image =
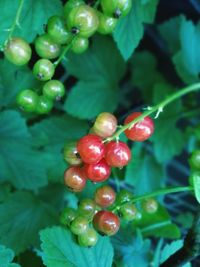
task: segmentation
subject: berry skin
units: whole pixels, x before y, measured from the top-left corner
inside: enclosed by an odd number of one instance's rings
[[[158,209],[158,204],[156,200],[152,198],[151,198],[144,200],[142,203],[142,207],[144,211],[150,214],[156,213]]]
[[[195,170],[200,170],[200,150],[195,150],[191,155],[189,161],[190,167]]]
[[[76,235],[78,235],[82,234],[87,231],[88,227],[88,222],[86,218],[81,216],[77,216],[72,222],[70,228],[71,232]]]
[[[117,19],[113,18],[114,17],[109,17],[105,15],[104,14],[99,12],[98,14],[99,20],[99,25],[97,31],[102,34],[111,34],[114,30],[116,26],[117,22]]]
[[[77,142],[71,142],[67,144],[64,148],[64,153],[63,151],[64,159],[67,163],[68,163],[73,166],[78,166],[82,164],[82,161],[78,153],[77,148]]]
[[[120,141],[116,142],[114,141],[112,141],[108,143],[105,148],[105,157],[107,164],[113,167],[117,167],[122,168],[122,167],[127,165],[131,158],[131,152],[129,148],[126,144],[126,143]]]
[[[91,7],[87,5],[80,5],[78,6],[73,8],[70,12],[67,18],[67,25],[70,32],[77,34],[82,37],[88,38],[89,37],[93,35],[97,29],[98,28],[99,20],[95,10]]]
[[[88,39],[83,37],[78,37],[78,36],[73,40],[72,44],[71,49],[74,53],[79,54],[83,53],[84,52],[88,49],[89,44],[89,40]]]
[[[43,115],[41,114],[47,114],[52,110],[53,106],[53,104],[52,100],[51,100],[45,96],[41,95],[43,96],[39,96],[36,109],[36,113]]]
[[[48,59],[53,59],[59,56],[61,52],[61,46],[53,41],[49,35],[48,34],[44,34],[36,38],[35,43],[35,49],[38,55],[43,58]]]
[[[80,139],[77,144],[77,149],[83,161],[84,162],[90,164],[94,164],[98,162],[103,158],[105,150],[105,147],[103,143],[101,138],[97,136],[92,134],[88,134]]]
[[[105,14],[112,17],[117,18],[126,16],[129,12],[132,6],[132,0],[101,0],[101,6],[104,14]]]
[[[85,2],[82,0],[69,0],[69,2],[68,0],[64,6],[64,15],[66,19],[69,15],[69,14],[71,11],[72,10],[76,7],[84,4],[85,6]]]
[[[96,209],[96,202],[95,204],[94,200],[90,199],[82,199],[79,204],[78,207],[78,211],[80,215],[85,217],[89,219],[92,219],[95,213]]]
[[[85,164],[84,166],[84,170],[88,179],[94,182],[102,182],[108,179],[110,175],[111,171],[111,170],[110,166],[106,163],[105,159],[103,159],[97,163],[93,164]]]
[[[35,112],[36,110],[37,105],[39,97],[36,93],[32,90],[27,89],[20,92],[17,96],[16,101],[19,107],[21,108],[26,112]]]
[[[84,188],[86,184],[86,176],[84,172],[81,168],[77,167],[71,167],[67,169],[64,174],[64,182],[68,189],[74,192],[81,192]]]
[[[93,224],[95,229],[100,232],[100,233],[105,234],[110,236],[116,234],[119,229],[120,225],[120,221],[118,216],[111,212],[109,211],[103,210],[96,213],[93,219]]]
[[[134,124],[131,128],[126,130],[124,134],[128,137],[127,138],[133,141],[141,142],[146,140],[153,134],[154,130],[154,124],[153,120],[149,117],[147,116],[141,121]],[[134,112],[131,114],[126,118],[124,123],[125,125],[129,123],[141,115],[143,114],[140,112]]]
[[[32,52],[30,45],[24,40],[20,38],[12,38],[12,39],[8,41],[4,50],[4,54],[7,60],[14,64],[18,66],[21,66],[27,64],[31,58]]]
[[[130,192],[124,189],[122,189],[117,195],[117,197],[116,202],[120,205],[124,203],[128,202],[133,198],[133,194]]]
[[[72,35],[71,33],[67,31],[66,26],[64,23],[64,22],[60,16],[55,15],[55,16],[50,17],[47,24],[47,31],[49,35],[54,42],[62,45],[65,44],[69,43],[72,37]]]
[[[82,234],[78,236],[78,239],[79,245],[86,247],[92,247],[96,245],[98,238],[97,232],[92,228],[88,228],[85,233]]]
[[[93,131],[99,136],[103,138],[106,138],[112,136],[116,130],[117,126],[117,121],[116,117],[113,114],[106,112],[102,113],[100,113],[96,119],[93,127]]]
[[[40,59],[34,64],[33,69],[33,73],[36,78],[41,81],[46,81],[50,80],[53,76],[55,72],[55,68],[53,64],[50,60],[46,59]]]
[[[59,100],[64,96],[65,92],[65,88],[63,84],[64,83],[62,83],[58,80],[51,80],[46,83],[45,84],[43,88],[43,95],[52,100]]]
[[[66,226],[69,226],[73,220],[77,217],[77,213],[75,209],[68,207],[67,207],[64,209],[63,210],[60,216],[60,223]]]
[[[111,187],[107,185],[100,187],[96,190],[95,195],[95,202],[100,206],[104,208],[105,208],[113,204],[116,198],[116,194],[112,187]]]
[[[135,207],[136,206],[130,203],[128,203],[124,204],[120,209],[119,211],[120,213],[120,217],[121,215],[123,219],[127,221],[131,221],[135,219],[137,219],[138,213],[137,208]]]

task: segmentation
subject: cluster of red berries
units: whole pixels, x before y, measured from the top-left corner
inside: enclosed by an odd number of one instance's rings
[[[95,245],[98,239],[98,234],[111,236],[117,233],[120,227],[120,218],[127,222],[130,222],[136,220],[141,220],[142,214],[135,205],[130,202],[133,200],[133,195],[128,191],[124,189],[117,194],[113,188],[108,185],[104,185],[97,189],[94,195],[94,199],[83,199],[79,202],[78,207],[76,210],[72,208],[68,207],[63,210],[61,214],[60,219],[61,223],[69,228],[72,233],[78,236],[78,241],[81,246],[91,247]],[[152,214],[156,212],[158,208],[158,203],[153,199],[148,199],[143,201],[141,207],[143,211],[149,214]]]
[[[36,79],[46,83],[40,87],[43,89],[38,93],[32,88],[28,88],[20,92],[17,97],[17,105],[26,112],[34,112],[38,114],[47,114],[53,109],[54,101],[60,100],[65,94],[65,87],[59,80],[51,80],[54,75],[56,67],[59,63],[67,50],[72,50],[75,54],[80,54],[84,52],[88,49],[90,37],[97,32],[104,34],[108,34],[112,33],[116,26],[118,19],[127,15],[131,8],[132,4],[132,0],[103,0],[95,2],[93,7],[87,4],[82,0],[68,0],[63,7],[63,16],[56,15],[49,18],[45,33],[39,36],[37,36],[34,42],[35,50],[39,57],[42,57],[33,65],[33,73]],[[30,61],[32,54],[31,46],[23,39],[18,37],[13,37],[5,42],[4,53],[5,56],[9,61],[18,66],[22,66],[26,64]],[[53,62],[51,61],[57,58],[60,57],[57,61]]]
[[[117,128],[117,119],[113,114],[105,112],[100,114],[97,118],[89,134],[81,138],[78,142],[68,143],[64,149],[64,158],[71,166],[65,171],[64,178],[65,185],[71,190],[75,192],[79,192],[83,190],[86,184],[87,178],[93,182],[102,182],[108,179],[110,175],[112,167],[122,168],[128,164],[131,158],[131,151],[126,143],[118,140],[116,141],[110,141],[111,137],[115,132]],[[154,124],[151,118],[147,116],[141,121],[136,123],[124,131],[126,135],[130,140],[139,142],[147,140],[152,134],[154,130]],[[129,124],[143,113],[137,112],[133,112],[124,120],[124,125]]]

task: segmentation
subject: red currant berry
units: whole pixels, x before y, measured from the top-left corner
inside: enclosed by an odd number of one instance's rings
[[[72,208],[68,207],[64,209],[63,210],[60,216],[60,223],[66,226],[69,226],[74,219],[76,218],[77,214],[76,210]]]
[[[69,14],[73,8],[77,7],[78,6],[83,5],[86,3],[82,0],[68,0],[64,6],[64,14],[65,18],[68,18]]]
[[[96,245],[98,238],[97,232],[92,228],[88,228],[85,233],[82,234],[78,236],[79,245],[86,247],[92,247]]]
[[[24,65],[28,63],[31,57],[32,53],[30,45],[24,40],[20,38],[12,38],[12,39],[8,41],[4,50],[4,54],[7,59],[8,60],[12,63],[18,66],[20,66]]]
[[[65,88],[63,84],[63,83],[58,80],[51,80],[46,83],[45,84],[43,88],[43,92],[44,96],[45,96],[50,99],[53,100],[60,100],[65,94]]]
[[[113,114],[105,112],[100,114],[99,114],[95,121],[93,128],[93,131],[99,136],[103,138],[111,137],[116,130],[117,126],[117,121],[116,117]]]
[[[112,141],[108,143],[105,148],[105,157],[107,164],[113,167],[117,167],[122,168],[122,167],[127,165],[131,158],[131,152],[129,148],[126,144],[126,143],[120,141],[116,142],[114,141]]]
[[[64,176],[64,182],[68,189],[74,192],[81,192],[84,188],[86,184],[86,176],[83,170],[84,169],[82,169],[78,167],[71,167],[65,171]]]
[[[102,8],[103,11],[106,15],[115,17],[116,18],[122,17],[126,16],[129,12],[132,6],[132,0],[101,0],[101,4]]]
[[[128,139],[135,141],[141,142],[146,140],[153,134],[154,130],[154,124],[153,120],[149,117],[147,116],[141,121],[134,124],[131,128],[126,130],[125,133]],[[134,112],[131,114],[126,118],[124,123],[125,125],[129,123],[141,115],[143,114],[140,112]]]
[[[197,150],[193,151],[193,152],[190,157],[189,160],[190,167],[194,170],[200,170],[200,150]]]
[[[90,164],[94,164],[98,162],[103,158],[105,149],[104,145],[101,138],[97,136],[92,134],[89,134],[83,137],[79,140],[77,145],[77,149],[81,157],[84,162]]]
[[[103,210],[96,213],[93,219],[93,224],[95,229],[101,233],[105,234],[110,236],[116,234],[119,229],[120,225],[120,221],[118,216],[113,213],[109,211],[108,211]]]
[[[116,194],[112,187],[111,187],[107,185],[100,187],[96,190],[95,195],[95,202],[100,206],[104,208],[109,206],[113,204],[115,200],[116,196]]]
[[[144,211],[150,214],[156,213],[158,209],[158,203],[155,199],[151,198],[147,199],[142,202],[142,207]]]
[[[97,163],[93,164],[85,164],[84,166],[84,170],[86,174],[87,178],[94,182],[102,182],[108,179],[110,175],[111,171],[111,169],[109,165],[108,165],[104,159],[103,159]]]
[[[99,25],[97,31],[102,34],[109,34],[113,32],[115,28],[117,23],[117,19],[110,17],[107,16],[102,13],[98,12],[99,21]]]
[[[64,160],[68,163],[73,166],[78,166],[82,164],[82,161],[78,153],[77,148],[77,142],[71,142],[67,144],[66,145],[64,148],[63,156],[64,154]]]
[[[43,115],[41,114],[47,114],[52,110],[53,106],[53,104],[52,100],[51,100],[45,96],[41,95],[43,96],[39,96],[36,109],[36,113]]]
[[[71,49],[74,53],[79,54],[83,53],[84,52],[88,49],[89,44],[89,40],[88,39],[83,37],[78,37],[78,36],[73,40],[72,44]]]

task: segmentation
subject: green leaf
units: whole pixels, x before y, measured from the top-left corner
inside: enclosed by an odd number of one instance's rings
[[[28,246],[38,245],[38,231],[43,228],[52,224],[57,223],[57,216],[56,212],[52,208],[52,207],[46,204],[41,201],[35,196],[30,193],[18,191],[19,192],[14,193],[7,199],[5,203],[0,204],[0,219],[1,217],[0,226],[0,243],[1,243],[13,249],[15,252],[17,254],[26,250]]]
[[[157,213],[149,214],[143,211],[141,211],[142,217],[142,219],[133,222],[133,228],[138,227],[141,231],[143,235],[143,236],[147,237],[151,236],[158,237],[168,238],[172,239],[181,237],[180,236],[180,231],[178,227],[174,224],[171,221],[170,215],[169,214],[165,208],[160,205],[159,206]]]
[[[192,183],[194,188],[194,192],[196,199],[198,202],[199,204],[200,202],[200,172],[195,172],[191,175],[192,181]]]
[[[80,80],[72,89],[65,103],[64,109],[73,116],[83,119],[92,119],[102,111],[112,112],[116,109],[118,102],[118,84],[124,73],[125,69],[125,65],[114,44],[110,38],[97,36],[93,40],[92,45],[88,51],[81,55],[69,54],[68,59],[65,65],[68,72]]]
[[[0,168],[1,166],[0,180],[4,180],[9,181],[16,187],[21,189],[22,188],[34,190],[47,184],[47,179],[45,171],[43,164],[40,159],[41,152],[39,152],[32,148],[32,140],[27,127],[24,119],[20,115],[20,114],[14,111],[4,111],[0,113],[0,152],[1,150],[0,158]]]
[[[10,195],[11,191],[11,186],[8,184],[1,184],[0,187],[0,202],[2,202]]]
[[[170,47],[172,48],[173,60],[178,74],[184,82],[189,84],[195,82],[199,81],[200,65],[200,50],[199,46],[200,38],[200,22],[196,25],[191,21],[187,20],[184,16],[179,16],[178,18],[174,18],[167,22],[165,22],[164,26],[160,27],[161,34],[167,38],[167,42],[170,43]],[[174,34],[172,38],[172,34],[168,34],[173,27]],[[173,48],[171,43],[174,43]]]
[[[16,26],[14,33],[14,36],[18,36],[24,38],[30,42],[34,39],[36,35],[44,32],[44,25],[47,21],[50,16],[57,14],[61,14],[62,9],[62,5],[60,0],[50,0],[52,1],[46,0],[41,1],[39,0],[24,0],[21,13],[19,20],[19,26]],[[9,31],[15,20],[16,15],[20,2],[19,0],[15,0],[11,1],[9,0],[0,1],[0,9],[2,10],[2,14],[0,18],[0,46],[4,43],[8,37]]]
[[[159,188],[164,184],[165,178],[165,172],[163,166],[158,163],[153,156],[148,155],[145,150],[141,151],[140,148],[140,144],[137,146],[135,145],[132,150],[132,158],[131,162],[127,165],[125,176],[125,180],[128,184],[133,185],[135,189],[134,193],[138,195],[153,191],[154,190]]]
[[[114,32],[113,36],[122,55],[125,60],[129,59],[132,54],[142,38],[144,33],[144,23],[153,23],[156,11],[157,5],[159,1],[157,0],[150,0],[146,1],[136,0],[133,3],[132,8],[129,14],[118,22],[116,29]]]
[[[165,245],[165,246],[162,251],[160,257],[160,262],[162,263],[166,260],[173,254],[183,246],[183,240],[177,240],[175,241],[174,241],[169,244]],[[191,267],[191,264],[189,263],[185,264],[181,267]]]
[[[43,252],[43,256],[42,256],[44,264],[48,267],[64,267],[68,266],[81,267],[97,267],[101,266],[106,267],[111,267],[112,265],[113,254],[113,250],[112,246],[109,241],[109,238],[105,237],[100,237],[95,247],[91,248],[84,248],[79,245],[75,242],[73,237],[71,233],[63,228],[59,227],[52,227],[54,228],[49,228],[42,231],[40,235],[42,243],[41,245]]]
[[[4,246],[0,245],[0,253],[1,267],[20,267],[20,265],[15,263],[12,263],[12,262],[14,258],[14,254],[12,250],[7,248]]]
[[[122,266],[131,267],[135,267],[137,262],[137,266],[144,267],[148,267],[149,265],[150,251],[150,246],[151,244],[149,240],[143,240],[141,233],[139,231],[135,232],[131,231],[130,228],[124,228],[126,229],[121,229],[116,235],[112,237],[112,243],[114,247],[115,253],[115,261],[117,262],[122,261],[123,262]],[[129,234],[126,234],[128,230]]]
[[[155,121],[155,131],[151,139],[154,144],[154,154],[158,162],[163,163],[169,161],[173,157],[181,153],[185,145],[185,137],[183,131],[176,127],[178,118],[181,113],[182,109],[181,101],[180,100],[167,106],[164,110]],[[169,95],[174,90],[167,84],[162,83],[160,84],[156,84],[154,88],[154,103],[158,103],[165,98],[165,96]],[[173,134],[171,134],[171,129],[173,129]]]
[[[24,89],[26,89],[33,88],[33,89],[38,87],[38,83],[35,79],[31,71],[26,67],[18,68],[20,67],[15,66],[7,61],[5,60],[0,60],[0,107],[2,106],[3,107],[11,104],[15,104],[15,99],[18,92]]]
[[[64,161],[62,152],[64,145],[68,142],[72,140],[78,139],[84,135],[85,135],[88,129],[88,124],[84,121],[79,120],[72,117],[68,115],[63,115],[58,117],[54,116],[50,118],[45,119],[31,127],[30,130],[34,139],[35,146],[42,152],[41,157],[49,179],[54,182],[63,181],[63,173],[67,165]]]

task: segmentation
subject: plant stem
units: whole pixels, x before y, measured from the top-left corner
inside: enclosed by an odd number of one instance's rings
[[[183,186],[181,187],[172,187],[160,189],[140,196],[133,197],[129,202],[129,203],[133,203],[146,199],[168,194],[175,193],[190,191],[193,191],[193,187],[189,186]],[[118,205],[112,208],[113,211],[115,211],[119,209],[119,208],[125,204],[126,203],[122,203],[122,205]]]
[[[188,86],[169,96],[165,99],[156,105],[152,107],[149,107],[147,111],[144,112],[139,116],[135,119],[129,123],[123,126],[112,136],[104,140],[106,142],[110,142],[110,141],[115,139],[118,140],[120,135],[121,134],[126,130],[131,128],[135,123],[142,121],[145,117],[150,115],[153,113],[157,112],[155,118],[157,118],[161,112],[163,112],[164,107],[165,107],[174,101],[191,92],[197,91],[200,90],[200,83],[195,83],[195,84]]]
[[[13,33],[17,25],[18,27],[19,25],[19,20],[21,13],[24,2],[24,0],[19,0],[19,4],[15,18],[13,23],[10,29],[9,30],[9,34],[7,39],[5,43],[12,38]]]
[[[64,58],[66,54],[69,50],[71,48],[72,42],[72,40],[63,50],[61,54],[57,60],[53,63],[56,68],[59,64]]]

